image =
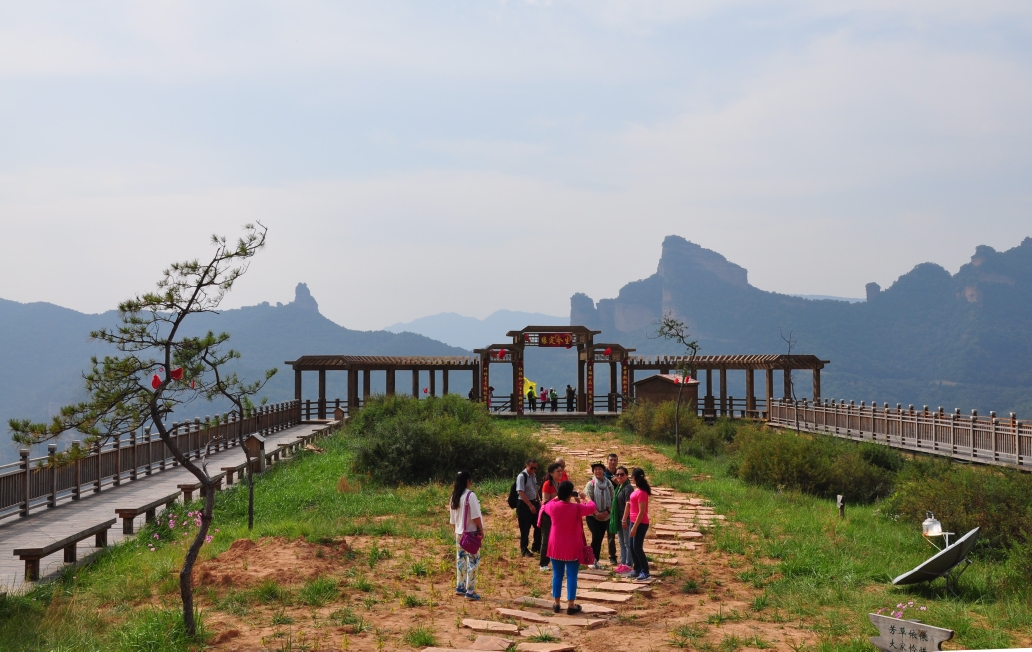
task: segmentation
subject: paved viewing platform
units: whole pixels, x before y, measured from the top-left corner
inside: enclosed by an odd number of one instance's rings
[[[197,482],[195,476],[187,470],[178,466],[149,475],[141,475],[135,481],[123,480],[120,485],[107,488],[98,493],[84,493],[80,500],[62,504],[54,508],[32,513],[29,517],[10,519],[0,525],[0,592],[25,590],[25,562],[13,554],[14,549],[44,547],[93,524],[117,518],[116,509],[134,508],[160,499],[178,491],[180,484]],[[289,444],[326,427],[325,423],[303,423],[266,436],[267,448],[274,449],[281,444]],[[208,456],[208,472],[213,477],[219,474],[221,468],[245,464],[245,456],[240,447],[233,447]],[[65,567],[61,548],[40,559],[39,573],[41,578],[53,577]],[[107,531],[107,544],[112,545],[132,536],[124,534],[120,520]],[[78,542],[78,559],[82,559],[97,551],[95,539],[91,537]],[[138,532],[145,522],[145,514],[140,513],[133,521],[134,531]]]

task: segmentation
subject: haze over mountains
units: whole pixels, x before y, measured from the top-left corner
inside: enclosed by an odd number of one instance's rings
[[[595,301],[581,293],[571,298],[571,320],[602,330],[606,336],[646,354],[669,353],[669,344],[648,337],[654,321],[667,311],[688,322],[702,346],[701,354],[762,353],[787,352],[779,331],[791,332],[798,343],[793,352],[815,354],[832,361],[822,374],[822,395],[837,398],[955,408],[1032,416],[1032,237],[1005,253],[986,246],[978,246],[970,261],[954,275],[935,263],[920,263],[885,290],[869,283],[867,301],[857,303],[829,300],[810,300],[761,290],[749,284],[747,270],[717,253],[673,235],[665,238],[656,274],[624,285],[616,298]],[[798,396],[810,395],[809,378],[800,378]]]
[[[667,311],[688,321],[705,354],[786,352],[780,332],[793,333],[797,353],[812,353],[832,361],[822,375],[824,397],[980,410],[1032,416],[1032,237],[1004,253],[982,245],[955,276],[933,262],[918,265],[885,290],[869,285],[867,301],[815,300],[764,291],[749,284],[747,270],[716,253],[674,235],[664,240],[656,274],[623,286],[617,297],[596,302],[582,293],[572,295],[570,318],[501,310],[482,320],[445,312],[375,331],[355,331],[339,325],[322,316],[305,283],[297,285],[295,300],[287,304],[262,304],[199,317],[189,327],[192,334],[210,330],[231,332],[231,345],[243,353],[239,368],[244,377],[257,377],[268,367],[281,369],[265,391],[271,402],[293,398],[293,376],[283,362],[305,354],[402,355],[469,355],[471,349],[505,340],[505,332],[531,324],[583,324],[603,331],[600,340],[620,342],[642,354],[679,353],[670,343],[650,338],[654,321]],[[43,419],[84,394],[81,375],[91,355],[104,353],[99,345],[88,341],[88,332],[116,322],[115,311],[90,315],[45,303],[24,304],[0,299],[0,424],[13,417]],[[576,380],[574,350],[528,350],[526,377],[558,389]],[[510,392],[508,369],[497,368],[491,379],[498,395]],[[344,374],[328,374],[328,397],[345,396]],[[226,406],[199,403],[188,406],[186,417],[222,412]],[[469,376],[455,373],[450,384],[453,392],[468,392]],[[0,464],[16,458],[13,446],[0,443]],[[809,378],[803,373],[798,385],[800,396],[810,395]],[[742,379],[732,375],[729,391],[742,396]],[[305,379],[306,397],[315,397],[315,374]],[[608,382],[604,369],[598,371],[596,385],[601,393]],[[373,374],[374,391],[382,388],[383,374]]]
[[[87,339],[90,331],[117,322],[117,313],[87,314],[45,303],[24,304],[0,299],[0,385],[0,417],[4,432],[0,437],[0,464],[18,457],[6,431],[8,418],[46,419],[64,405],[84,397],[82,371],[88,366],[90,355],[104,355],[104,347]],[[280,369],[263,392],[273,402],[293,399],[293,373],[283,362],[305,354],[404,355],[468,355],[467,351],[412,333],[392,333],[385,331],[355,331],[338,325],[318,313],[318,305],[303,282],[295,290],[295,300],[287,304],[262,304],[222,312],[217,315],[199,315],[187,324],[187,334],[202,334],[208,330],[231,333],[230,346],[243,353],[237,369],[244,378],[259,378],[269,367]],[[182,409],[184,418],[222,412],[227,406],[200,401]],[[328,373],[327,390],[329,397],[345,397],[345,374]],[[469,381],[465,374],[456,374],[451,384],[455,391],[468,392]],[[317,378],[313,372],[305,377],[306,397],[316,397]],[[373,380],[382,387],[383,374]]]

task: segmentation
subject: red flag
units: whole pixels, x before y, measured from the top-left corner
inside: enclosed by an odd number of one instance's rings
[[[180,367],[172,370],[171,375],[172,379],[177,381],[183,379],[183,368]]]
[[[157,390],[160,386],[162,382],[160,377],[157,373],[152,378],[152,385],[153,389]]]

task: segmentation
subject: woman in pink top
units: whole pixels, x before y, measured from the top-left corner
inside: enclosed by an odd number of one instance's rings
[[[551,528],[549,536],[547,553],[551,561],[553,574],[552,595],[555,601],[553,610],[556,614],[561,610],[560,599],[564,573],[567,581],[567,614],[572,615],[580,612],[582,608],[575,604],[580,554],[586,542],[583,530],[583,517],[595,513],[595,506],[593,502],[580,503],[580,498],[574,490],[574,484],[568,480],[560,483],[557,494],[557,499],[552,500],[542,507],[539,514],[548,514],[551,519]],[[576,502],[570,502],[572,496]]]
[[[647,581],[651,580],[647,558],[643,550],[644,540],[649,527],[648,504],[651,493],[651,488],[645,477],[644,471],[640,468],[634,468],[632,472],[632,480],[637,488],[633,491],[628,499],[628,508],[625,512],[624,520],[625,526],[631,524],[629,531],[634,574],[633,579],[639,581]]]

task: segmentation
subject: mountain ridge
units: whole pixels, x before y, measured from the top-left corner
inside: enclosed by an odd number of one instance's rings
[[[1001,252],[982,244],[955,275],[935,263],[920,263],[886,289],[868,283],[866,302],[812,300],[761,290],[748,283],[748,271],[718,253],[674,235],[664,239],[656,274],[625,284],[616,297],[594,301],[582,292],[571,296],[571,320],[599,329],[643,354],[667,353],[669,347],[648,337],[655,321],[668,312],[688,322],[704,354],[783,353],[788,349],[780,334],[791,332],[797,341],[795,353],[813,353],[832,360],[822,379],[824,396],[907,404],[970,408],[1032,415],[1032,315],[1032,238],[1025,238],[1017,247]]]

